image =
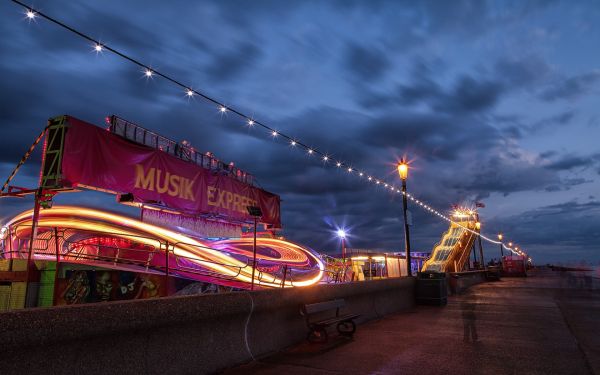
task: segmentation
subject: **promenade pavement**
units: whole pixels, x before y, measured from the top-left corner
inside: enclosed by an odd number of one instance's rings
[[[336,337],[326,344],[303,343],[257,361],[225,371],[226,374],[446,374],[600,374],[600,290],[588,290],[583,279],[546,270],[532,272],[528,278],[508,278],[475,286],[463,295],[450,297],[447,307],[418,306],[413,311],[391,315],[359,326],[353,340]]]

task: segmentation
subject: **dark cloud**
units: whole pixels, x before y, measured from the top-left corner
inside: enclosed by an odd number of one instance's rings
[[[582,178],[563,178],[555,184],[552,184],[545,187],[544,190],[548,192],[566,191],[576,186],[581,185],[587,183],[591,183],[595,181]]]
[[[477,113],[488,111],[494,108],[505,91],[505,87],[502,82],[497,80],[463,74],[457,77],[453,85],[449,88],[444,88],[431,76],[432,72],[426,69],[413,68],[413,74],[410,83],[402,83],[397,85],[396,90],[388,93],[376,92],[359,87],[358,98],[359,104],[369,109],[389,107],[395,103],[405,107],[413,107],[421,105],[425,105],[433,111],[455,114]]]
[[[600,243],[600,227],[596,219],[600,213],[600,202],[596,201],[581,203],[574,200],[562,203],[550,205],[523,212],[516,216],[506,218],[500,223],[494,224],[506,229],[505,233],[510,233],[512,238],[519,238],[520,244],[536,259],[546,259],[550,261],[574,261],[579,260],[583,257],[590,261],[600,261],[600,249],[597,244]]]
[[[383,51],[381,51],[373,47],[368,47],[353,43],[347,43],[345,55],[345,66],[354,78],[366,81],[376,81],[382,78],[389,69],[391,65],[389,60]]]
[[[448,180],[446,184],[459,191],[463,191],[463,194],[475,194],[481,198],[489,196],[492,193],[499,193],[505,196],[512,193],[523,191],[530,191],[543,190],[548,186],[554,184],[556,180],[556,175],[543,168],[539,163],[530,161],[525,155],[512,155],[508,154],[507,156],[490,156],[473,163],[474,168],[470,169],[470,173],[466,177],[456,180]]]
[[[399,150],[418,150],[421,157],[431,160],[439,159],[448,160],[455,160],[467,149],[474,149],[487,148],[494,145],[498,139],[496,129],[471,117],[462,117],[443,114],[425,114],[414,112],[398,112],[389,115],[374,119],[368,128],[363,129],[359,136],[365,143],[380,147],[387,147],[391,145]],[[459,148],[455,145],[463,145]]]
[[[241,73],[252,68],[262,54],[262,51],[254,44],[250,42],[241,42],[232,49],[230,50],[218,52],[214,57],[212,63],[207,67],[206,72],[213,81],[230,81],[238,78]]]
[[[586,168],[591,166],[596,163],[599,155],[593,156],[584,157],[575,155],[567,155],[558,160],[556,160],[546,166],[546,168],[554,170],[570,170],[576,168]]]
[[[549,117],[543,118],[537,121],[530,125],[523,125],[524,130],[526,130],[529,134],[533,134],[546,131],[554,130],[559,127],[564,127],[569,125],[576,116],[575,111],[571,110],[568,110]]]
[[[473,112],[487,110],[494,107],[498,101],[503,89],[502,85],[498,82],[487,80],[478,80],[470,76],[464,75],[458,81],[451,94],[446,96],[445,100],[441,100],[433,108],[445,109],[450,111]]]
[[[528,87],[541,82],[551,74],[552,69],[544,60],[537,56],[528,56],[528,57],[517,59],[501,59],[496,62],[494,68],[494,73],[502,80],[507,89],[511,89],[524,87]]]
[[[540,98],[546,101],[550,102],[558,100],[574,100],[587,93],[593,88],[596,87],[596,83],[600,78],[600,71],[595,70],[587,73],[570,77],[550,86],[540,94]]]

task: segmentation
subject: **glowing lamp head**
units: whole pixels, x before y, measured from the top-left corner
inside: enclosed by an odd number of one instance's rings
[[[329,157],[326,155],[324,156],[323,157],[323,161],[328,161]]]
[[[513,246],[513,243],[511,242],[510,241],[508,245],[511,247]]]
[[[194,92],[190,89],[189,88],[186,92],[186,94],[188,97],[192,97],[194,94]]]
[[[26,12],[26,17],[31,20],[35,18],[36,15],[35,12],[30,9],[29,8]]]
[[[250,119],[251,120],[247,120],[249,121],[247,122],[249,126],[253,126],[255,122],[254,121]]]
[[[347,235],[346,231],[343,229],[338,229],[336,232],[337,236],[342,239],[345,239]]]
[[[501,233],[498,234],[498,238],[501,242],[503,238],[503,234]]]
[[[147,78],[152,77],[153,73],[151,70],[147,69],[146,69],[144,73]]]
[[[402,180],[406,180],[408,175],[408,165],[403,158],[399,164],[398,162],[397,168],[399,175]]]
[[[103,48],[102,45],[98,44],[97,43],[94,47],[94,50],[97,52],[102,52]]]
[[[225,113],[227,110],[227,108],[223,106],[222,105],[219,109],[219,110],[221,113]]]
[[[476,222],[475,225],[476,229],[479,230],[481,229],[481,224],[480,222]]]

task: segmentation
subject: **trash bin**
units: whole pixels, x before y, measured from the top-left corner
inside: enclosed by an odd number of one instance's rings
[[[417,274],[416,287],[416,298],[418,304],[426,305],[445,306],[447,303],[447,288],[446,273],[429,272],[421,272]]]

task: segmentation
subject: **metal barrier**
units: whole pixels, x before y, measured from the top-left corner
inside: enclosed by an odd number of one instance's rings
[[[110,124],[109,131],[136,143],[155,148],[186,161],[192,162],[201,167],[212,171],[216,173],[221,173],[229,176],[249,185],[256,186],[254,176],[232,165],[223,162],[212,156],[197,151],[186,143],[174,141],[114,115],[109,118]]]

